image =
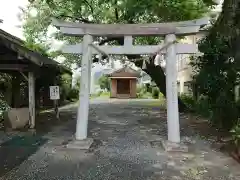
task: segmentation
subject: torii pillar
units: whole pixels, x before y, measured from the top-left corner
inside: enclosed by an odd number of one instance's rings
[[[173,43],[166,48],[166,86],[167,106],[167,117],[168,123],[167,121],[168,127],[168,140],[171,142],[179,143],[180,141],[180,133],[179,122],[178,101],[177,78],[177,66],[176,68],[177,60],[177,56],[176,51],[175,44]],[[166,43],[172,42],[176,40],[176,36],[173,34],[168,34],[170,35],[166,35],[165,39]]]
[[[83,53],[81,65],[81,74],[80,97],[77,117],[76,132],[76,140],[83,140],[87,138],[88,121],[89,109],[89,98],[90,90],[91,82],[90,84],[91,78],[91,66],[92,52],[92,48],[88,45],[92,43],[93,39],[91,35],[84,35],[83,40]]]

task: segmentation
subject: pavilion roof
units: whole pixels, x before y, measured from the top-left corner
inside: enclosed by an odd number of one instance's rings
[[[71,70],[68,69],[56,61],[51,59],[46,56],[39,53],[31,50],[26,47],[25,46],[25,42],[19,38],[8,33],[0,29],[0,44],[1,44],[12,51],[17,53],[18,55],[27,60],[31,63],[39,67],[50,67],[60,71],[64,71],[70,73],[71,73]]]
[[[137,77],[141,75],[140,74],[139,71],[135,70],[132,68],[128,66],[125,66],[119,69],[113,70],[109,73],[108,72],[108,76],[114,77],[115,75],[121,73],[125,73],[123,72],[131,74],[133,77]]]

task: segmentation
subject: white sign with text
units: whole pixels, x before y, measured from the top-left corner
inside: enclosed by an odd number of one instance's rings
[[[50,86],[50,99],[52,100],[56,100],[60,99],[59,86]]]

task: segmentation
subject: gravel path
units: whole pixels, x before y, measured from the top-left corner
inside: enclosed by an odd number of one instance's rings
[[[240,180],[240,165],[229,157],[212,148],[210,142],[201,139],[190,129],[186,123],[186,116],[181,115],[181,133],[183,141],[189,145],[189,153],[166,153],[163,149],[159,140],[166,138],[166,111],[148,106],[144,106],[144,101],[126,101],[122,100],[108,101],[100,100],[92,102],[90,113],[89,130],[89,136],[95,139],[92,146],[89,151],[72,150],[64,148],[63,144],[69,139],[71,139],[75,131],[76,107],[63,108],[60,113],[70,120],[55,128],[51,132],[41,135],[41,138],[49,140],[44,144],[39,146],[37,150],[19,165],[7,173],[0,179],[5,180],[119,180],[182,180],[193,180],[197,179],[212,180]],[[23,149],[28,147],[21,145]]]

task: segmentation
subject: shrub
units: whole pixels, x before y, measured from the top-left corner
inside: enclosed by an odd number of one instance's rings
[[[0,100],[0,121],[1,121],[5,118],[3,116],[4,112],[8,110],[9,108],[10,110],[10,107],[7,103],[7,102],[1,99]]]
[[[232,136],[232,138],[236,146],[239,147],[240,145],[240,123],[236,123],[238,124],[232,128],[230,132],[231,132]]]
[[[201,95],[198,99],[196,103],[195,104],[195,111],[201,115],[201,116],[206,117],[210,117],[212,113],[211,107],[208,99],[206,96]]]
[[[187,107],[189,110],[195,110],[195,102],[193,96],[185,94],[181,94],[183,95],[180,95],[180,98]]]
[[[222,128],[222,127],[229,130],[230,129],[237,123],[238,116],[237,118],[238,113],[237,111],[236,102],[230,98],[229,98],[225,92],[221,92],[219,96],[217,98],[215,102],[212,106],[212,115],[211,120],[213,124],[217,125]]]
[[[152,90],[152,96],[154,99],[158,99],[159,97],[159,93],[160,93],[158,88],[156,87],[155,86]]]
[[[236,102],[236,106],[238,114],[238,118],[240,118],[240,99]]]
[[[67,95],[67,100],[74,101],[78,100],[79,98],[79,90],[75,88],[71,88],[73,89],[70,89]]]
[[[137,86],[137,98],[143,98],[145,93],[147,92],[146,86],[142,85],[138,85],[140,86]]]

